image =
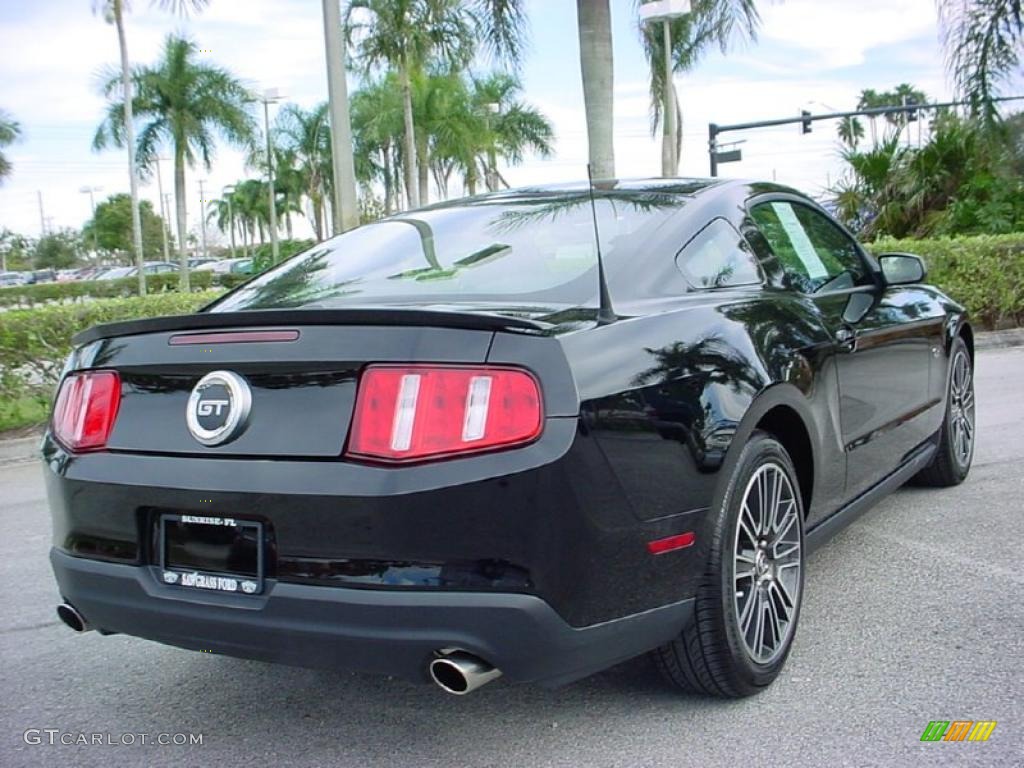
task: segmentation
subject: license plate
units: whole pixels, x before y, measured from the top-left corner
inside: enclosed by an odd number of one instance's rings
[[[162,582],[171,586],[250,595],[262,592],[264,563],[262,523],[225,517],[179,514],[165,514],[160,517],[160,571]]]

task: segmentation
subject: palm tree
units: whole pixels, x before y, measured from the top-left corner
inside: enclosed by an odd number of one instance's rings
[[[355,56],[367,73],[382,65],[397,71],[403,97],[403,160],[406,192],[411,208],[420,205],[417,179],[416,144],[412,97],[412,77],[431,62],[440,62],[449,67],[459,69],[467,65],[474,55],[474,34],[477,28],[477,20],[471,9],[460,0],[351,0],[345,14],[345,23],[349,39],[354,41]]]
[[[554,130],[549,120],[538,110],[518,98],[522,91],[522,82],[512,74],[496,73],[485,77],[473,79],[471,98],[476,112],[485,116],[484,146],[480,153],[483,157],[487,187],[492,192],[499,187],[500,175],[497,168],[497,157],[514,166],[521,163],[526,152],[533,152],[542,157],[549,157],[553,151]]]
[[[694,68],[704,54],[715,45],[724,53],[735,40],[754,40],[760,21],[755,0],[694,0],[691,13],[669,21],[673,73],[686,72]],[[678,97],[673,100],[676,105],[676,120],[664,121],[665,87],[664,54],[665,46],[662,22],[641,27],[640,31],[650,70],[651,86],[652,135],[656,132],[659,123],[671,124],[673,131],[663,130],[663,176],[677,176],[681,152],[681,114]]]
[[[615,177],[615,170],[613,136],[614,76],[611,23],[609,0],[577,0],[577,18],[580,52],[580,60],[589,147],[589,161],[593,178],[610,179]]]
[[[121,101],[123,108],[122,123],[125,127],[125,145],[128,151],[133,234],[140,295],[144,295],[146,291],[145,274],[142,268],[143,261],[142,230],[139,203],[135,148],[131,67],[128,54],[124,18],[129,0],[93,0],[94,12],[101,14],[106,21],[116,26],[118,36],[120,57]],[[199,12],[208,5],[209,0],[152,0],[152,4],[164,10],[184,16],[191,11]]]
[[[302,193],[308,198],[312,207],[312,223],[318,242],[326,238],[326,208],[332,180],[332,154],[328,104],[324,103],[307,111],[294,104],[288,104],[281,109],[276,119],[273,133],[275,143],[290,155],[284,159],[290,163],[284,169],[293,168],[297,171]],[[292,177],[288,183],[293,183],[296,179]],[[278,162],[279,174],[282,167]]]
[[[9,146],[19,138],[21,131],[19,123],[15,121],[11,115],[4,110],[0,110],[0,147]],[[0,182],[11,173],[12,166],[10,162],[4,154],[0,151]]]
[[[1024,0],[937,0],[948,67],[952,73],[958,90],[989,122],[996,116],[994,101],[1001,85],[1010,77],[1021,72],[1021,57],[1024,50]]]
[[[183,291],[188,289],[185,167],[194,167],[198,158],[209,171],[215,151],[215,137],[218,133],[234,145],[243,146],[251,144],[255,131],[255,122],[249,110],[254,97],[229,71],[196,61],[198,50],[194,41],[171,35],[166,38],[160,60],[155,66],[136,68],[131,75],[136,93],[133,105],[134,114],[145,121],[137,141],[137,151],[141,165],[148,169],[155,163],[161,146],[169,144],[173,153],[181,284]],[[124,122],[124,107],[116,98],[119,77],[113,76],[103,85],[102,92],[110,101],[106,117],[97,130],[93,143],[95,149],[101,149],[112,143],[122,147],[128,140],[129,125]]]
[[[385,214],[389,214],[400,208],[401,183],[402,169],[399,148],[403,127],[403,98],[396,74],[390,73],[379,80],[368,82],[352,95],[351,112],[356,178],[365,189],[378,180],[383,184]]]
[[[841,119],[837,127],[837,131],[841,141],[850,149],[856,150],[859,143],[864,137],[865,133],[863,123],[855,116],[850,116]]]

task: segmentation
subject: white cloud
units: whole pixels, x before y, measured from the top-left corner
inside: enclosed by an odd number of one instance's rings
[[[762,6],[763,30],[761,40],[782,42],[812,55],[810,60],[794,56],[791,63],[794,68],[854,66],[864,63],[871,48],[896,43],[927,34],[935,35],[937,19],[934,0],[843,0],[839,2],[823,2],[819,0],[788,0],[783,3]]]

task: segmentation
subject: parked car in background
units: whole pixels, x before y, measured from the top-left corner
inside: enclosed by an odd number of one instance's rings
[[[6,272],[0,272],[0,287],[10,287],[24,285],[27,283],[27,278],[23,273],[12,271],[8,271]]]
[[[216,263],[219,259],[202,257],[194,257],[188,259],[188,266],[190,270],[194,270],[204,264]]]
[[[95,276],[93,279],[108,280],[113,280],[136,276],[138,272],[138,268],[134,266],[126,266],[113,268]],[[148,262],[144,264],[143,270],[146,275],[165,274],[163,273],[175,272],[179,269],[178,265],[168,262]]]
[[[237,258],[233,259],[225,259],[209,263],[203,264],[197,267],[197,271],[211,271],[218,274],[251,274],[253,270],[253,260],[250,258]]]

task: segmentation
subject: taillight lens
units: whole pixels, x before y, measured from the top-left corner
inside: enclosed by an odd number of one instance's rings
[[[536,439],[541,432],[543,421],[541,395],[537,380],[525,370],[498,367],[400,366],[376,365],[367,368],[361,377],[346,455],[395,462],[414,461],[521,445]]]
[[[104,449],[115,422],[121,395],[120,378],[115,371],[88,371],[68,375],[63,382],[57,397],[53,417],[53,434],[65,447],[74,452],[92,451]]]

